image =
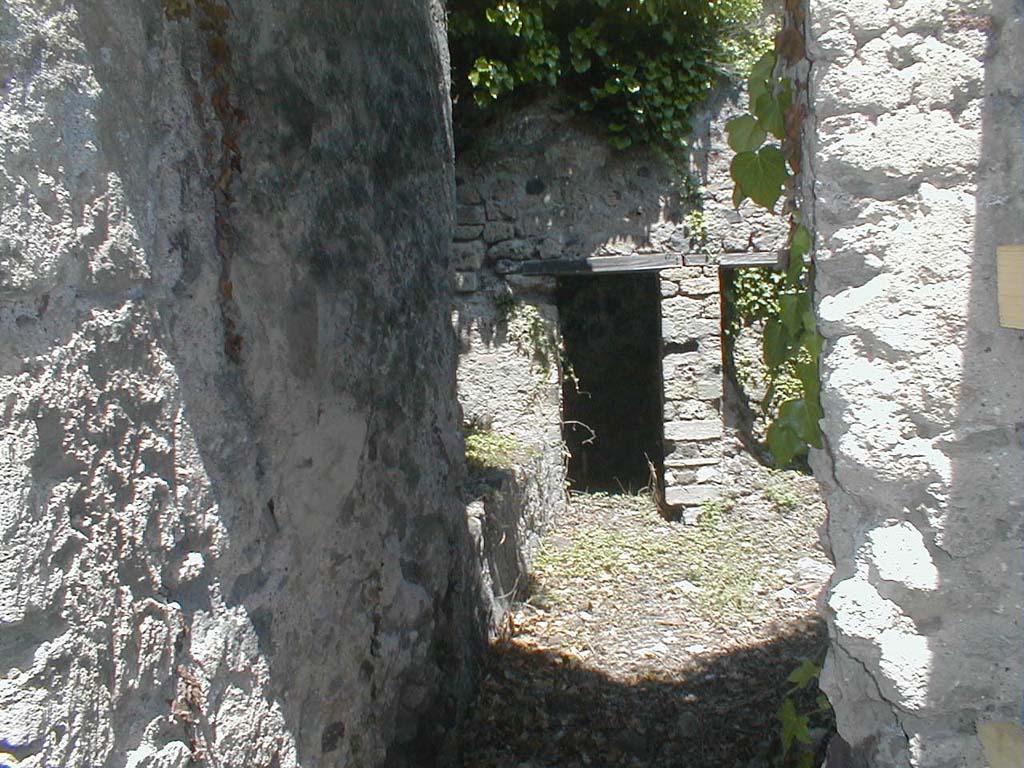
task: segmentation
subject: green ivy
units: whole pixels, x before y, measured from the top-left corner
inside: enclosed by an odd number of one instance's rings
[[[812,300],[813,266],[806,260],[812,245],[811,233],[801,222],[801,215],[788,200],[782,211],[789,211],[788,266],[784,272],[769,277],[741,300],[748,302],[746,312],[764,321],[763,358],[772,381],[789,375],[800,383],[800,395],[782,401],[767,432],[767,443],[777,465],[783,467],[807,453],[809,446],[822,447],[822,439],[818,422],[822,418],[819,363],[823,340],[817,329]],[[773,51],[764,55],[752,68],[748,85],[750,112],[732,119],[726,126],[730,147],[737,153],[730,166],[734,185],[734,204],[738,207],[746,198],[772,212],[792,184],[791,168],[799,169],[798,157],[787,158],[784,147],[798,144],[800,111],[794,107],[794,89],[791,79],[775,75],[777,57]],[[770,401],[776,396],[771,386],[765,400]]]
[[[793,685],[787,692],[776,715],[779,725],[780,752],[772,757],[771,764],[778,767],[813,768],[821,763],[811,731],[812,722],[828,730],[834,729],[834,714],[827,698],[820,691],[815,695],[813,708],[798,708],[798,698],[807,699],[806,694],[813,694],[818,689],[821,667],[812,661],[806,660],[786,678]]]
[[[491,0],[450,0],[449,27],[456,129],[475,114],[493,109],[498,101],[513,95],[533,95],[554,92],[568,97],[578,112],[595,114],[604,126],[609,143],[620,150],[635,145],[655,146],[673,151],[686,147],[691,129],[688,119],[694,106],[708,96],[720,74],[727,68],[740,68],[765,41],[758,24],[762,11],[762,0],[522,0],[513,3]]]

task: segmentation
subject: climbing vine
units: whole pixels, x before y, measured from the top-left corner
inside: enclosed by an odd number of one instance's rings
[[[752,290],[747,295],[763,301],[764,320],[763,358],[772,378],[781,378],[784,369],[800,383],[799,395],[783,400],[767,433],[767,444],[778,466],[788,466],[796,457],[806,454],[809,446],[822,447],[818,422],[821,418],[819,362],[823,340],[817,330],[812,301],[813,266],[807,259],[812,244],[811,233],[803,223],[797,200],[795,178],[801,171],[800,133],[806,112],[796,98],[792,79],[775,74],[780,56],[792,60],[803,56],[802,39],[794,40],[792,26],[777,37],[777,51],[769,51],[753,66],[748,83],[750,111],[731,120],[726,127],[730,147],[736,154],[730,166],[734,185],[733,202],[737,207],[746,199],[774,213],[781,197],[786,199],[779,214],[789,218],[788,264],[784,272],[767,280],[767,290],[761,295]],[[765,401],[771,400],[776,395],[770,386]]]
[[[709,94],[721,71],[739,65],[764,43],[758,22],[762,13],[762,0],[468,0],[451,0],[449,7],[449,37],[452,56],[453,97],[457,127],[473,113],[492,109],[498,101],[514,95],[557,93],[567,97],[578,112],[593,114],[604,128],[609,142],[618,149],[640,144],[675,151],[688,145],[690,110]]]

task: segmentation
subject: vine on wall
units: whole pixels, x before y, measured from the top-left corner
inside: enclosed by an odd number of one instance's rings
[[[741,68],[765,42],[758,23],[763,11],[760,0],[453,0],[449,4],[449,31],[456,127],[509,96],[558,93],[567,97],[578,112],[593,114],[602,124],[609,142],[619,150],[639,144],[674,151],[687,146],[691,128],[687,120],[693,107],[708,96],[722,71],[731,67]]]
[[[806,453],[810,446],[821,447],[822,439],[818,421],[822,418],[819,363],[823,340],[817,328],[812,299],[813,265],[808,259],[812,244],[812,234],[802,222],[796,179],[802,170],[801,135],[806,112],[791,78],[778,74],[780,59],[793,63],[804,57],[800,4],[788,0],[789,23],[777,37],[775,49],[765,54],[753,67],[748,83],[750,111],[731,120],[726,127],[730,147],[736,154],[730,166],[734,185],[733,202],[737,207],[746,199],[774,213],[781,197],[785,200],[778,215],[789,217],[788,266],[779,277],[768,279],[762,356],[772,378],[781,379],[787,372],[800,383],[800,395],[783,400],[767,433],[768,446],[778,466],[785,466]],[[770,386],[765,401],[770,401],[775,395]]]

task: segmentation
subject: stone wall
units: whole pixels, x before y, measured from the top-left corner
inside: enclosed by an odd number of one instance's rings
[[[456,307],[464,344],[460,358],[460,397],[467,415],[507,426],[515,436],[542,447],[549,467],[561,467],[559,376],[552,366],[543,366],[508,333],[509,307],[535,307],[557,345],[559,322],[554,277],[522,274],[526,261],[617,256],[629,258],[653,254],[676,257],[684,266],[661,270],[663,414],[665,446],[664,489],[669,506],[690,508],[719,493],[717,466],[721,458],[722,414],[721,314],[717,254],[771,250],[780,244],[781,228],[775,220],[748,203],[733,211],[724,124],[736,111],[740,94],[722,91],[694,121],[694,174],[704,205],[703,217],[687,216],[695,209],[663,159],[647,152],[614,153],[601,136],[550,102],[526,108],[481,132],[457,161],[458,201],[454,239]]]
[[[13,766],[328,766],[422,765],[466,687],[464,660],[475,639],[466,521],[455,497],[462,466],[454,376],[456,351],[444,304],[453,202],[442,9],[427,2],[340,3],[234,0],[223,8],[224,35],[199,12],[172,22],[158,0],[16,0],[0,5],[0,397],[3,407],[0,463],[0,763]]]
[[[827,450],[812,457],[830,508],[828,535],[838,568],[828,598],[832,647],[823,680],[852,755],[837,747],[829,765],[972,767],[1019,764],[983,757],[978,724],[1003,720],[1019,741],[1022,695],[1022,493],[1024,482],[1024,333],[998,326],[995,254],[998,244],[1024,243],[1024,5],[1018,0],[923,0],[910,2],[811,0],[809,20],[812,119],[809,155],[814,178],[808,190],[816,232],[818,310],[827,344],[822,367]]]

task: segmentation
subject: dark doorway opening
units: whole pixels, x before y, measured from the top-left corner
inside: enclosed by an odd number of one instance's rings
[[[657,272],[639,273],[559,278],[557,296],[560,324],[568,364],[563,382],[563,437],[569,450],[568,475],[571,485],[580,491],[636,491],[649,485],[649,460],[661,475],[663,456],[660,296]]]

